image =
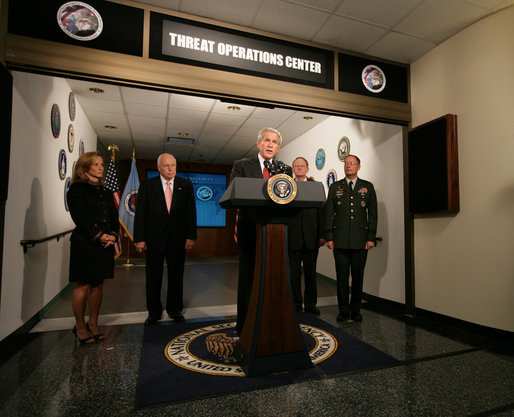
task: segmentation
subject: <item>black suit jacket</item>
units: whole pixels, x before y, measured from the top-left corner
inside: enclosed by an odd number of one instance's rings
[[[134,226],[134,243],[145,241],[148,251],[163,251],[168,245],[172,248],[184,249],[186,239],[195,240],[197,236],[196,225],[196,210],[193,185],[189,180],[176,176],[174,180],[172,204],[168,214],[162,183],[159,176],[143,181],[140,185],[137,198]]]
[[[256,231],[255,224],[244,210],[239,210],[237,230],[238,231],[237,242],[239,248],[255,249],[256,235]],[[254,157],[235,161],[231,172],[230,183],[234,177],[258,178],[263,178],[261,166],[257,155]],[[292,175],[292,169],[288,166],[288,175]],[[282,161],[275,160],[276,164]]]
[[[323,208],[305,208],[307,209],[302,209],[293,222],[288,225],[288,250],[299,250],[303,248],[304,244],[307,249],[313,250],[319,248],[319,238],[323,237],[323,225],[322,218]],[[308,181],[312,181],[309,178]]]

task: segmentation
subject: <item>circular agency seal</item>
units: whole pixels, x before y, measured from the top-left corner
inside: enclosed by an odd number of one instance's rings
[[[364,85],[367,90],[373,93],[379,93],[383,91],[386,85],[386,78],[385,74],[379,66],[373,65],[367,65],[363,70],[361,75],[362,81]]]
[[[293,178],[286,174],[278,174],[273,176],[268,180],[267,187],[267,191],[269,196],[275,203],[282,204],[287,204],[294,200],[297,194],[297,187],[296,183]]]
[[[331,169],[327,174],[326,181],[327,187],[330,188],[330,185],[337,181],[337,174],[335,170],[333,169]]]
[[[325,163],[325,153],[324,149],[320,148],[317,152],[315,157],[316,167],[319,171],[320,170],[324,167]]]
[[[350,141],[347,136],[343,136],[340,140],[338,144],[338,149],[337,151],[339,160],[342,161],[350,154]]]
[[[125,208],[126,212],[133,217],[135,216],[136,204],[138,190],[133,190],[126,194],[123,204]]]
[[[225,376],[234,376],[245,377],[244,372],[233,356],[235,344],[234,339],[229,335],[234,334],[235,322],[229,322],[207,326],[184,333],[171,340],[166,346],[164,352],[167,359],[174,364],[189,371],[212,375]],[[338,345],[337,339],[331,334],[326,331],[310,325],[300,324],[301,331],[309,336],[308,346],[312,347],[308,353],[313,364],[318,364],[328,359],[337,351]]]
[[[76,1],[70,1],[62,5],[57,12],[57,22],[65,34],[74,39],[82,41],[88,41],[97,38],[101,33],[103,29],[103,21],[101,16],[95,8],[84,2]]]

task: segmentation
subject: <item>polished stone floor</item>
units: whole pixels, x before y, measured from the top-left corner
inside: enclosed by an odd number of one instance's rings
[[[314,381],[306,381],[284,386],[141,409],[134,408],[143,332],[144,308],[140,312],[144,270],[137,267],[116,267],[116,279],[107,284],[101,322],[108,340],[90,347],[77,346],[70,331],[72,320],[69,316],[69,295],[65,294],[39,325],[3,352],[0,361],[0,416],[7,416],[320,416],[514,416],[514,358],[511,344],[508,340],[452,327],[423,318],[405,318],[400,312],[382,309],[368,302],[362,311],[363,323],[336,323],[335,287],[323,280],[319,281],[321,318],[331,324],[398,359],[400,364],[378,370],[350,372]],[[221,311],[228,317],[233,315],[235,299],[235,274],[238,266],[231,260],[186,264],[186,320],[201,320]]]

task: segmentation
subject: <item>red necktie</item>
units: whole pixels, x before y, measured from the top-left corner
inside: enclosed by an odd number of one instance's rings
[[[168,212],[170,212],[170,210],[172,199],[172,192],[171,188],[170,183],[168,180],[166,183],[165,196]]]
[[[269,172],[267,168],[265,166],[263,169],[263,178],[265,179],[269,179],[271,177]]]

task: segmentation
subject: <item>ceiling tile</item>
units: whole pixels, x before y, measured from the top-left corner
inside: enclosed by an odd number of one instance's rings
[[[127,118],[129,122],[130,126],[134,127],[134,126],[154,128],[159,128],[164,132],[166,121],[164,118],[160,118],[144,116],[132,115],[128,115]]]
[[[125,102],[125,108],[128,114],[140,116],[146,116],[165,119],[167,112],[167,107],[145,104],[130,102]]]
[[[386,33],[386,30],[373,25],[361,23],[354,20],[338,16],[332,16],[315,37],[314,41],[320,43],[330,45],[337,48],[359,52],[364,51]]]
[[[212,109],[212,113],[222,113],[231,115],[242,116],[248,116],[254,111],[255,107],[253,106],[242,105],[237,103],[224,102],[217,100],[215,104]],[[236,106],[240,110],[235,111],[228,108],[231,106]]]
[[[427,52],[434,47],[434,44],[424,40],[399,33],[390,32],[364,52],[368,54],[380,58],[389,59],[401,63],[411,63],[422,56]]]
[[[305,5],[329,12],[330,12],[334,11],[341,2],[341,0],[298,0],[293,2],[291,2],[296,4]]]
[[[121,87],[121,94],[123,98],[126,102],[146,104],[156,106],[162,106],[167,107],[169,97],[169,93],[138,88],[125,87]]]
[[[201,111],[189,109],[185,109],[179,108],[173,107],[175,108],[170,108],[169,113],[169,121],[192,121],[203,125],[210,113],[206,111]]]
[[[254,21],[254,27],[273,33],[281,34],[292,37],[309,40],[314,36],[330,16],[328,13],[299,5],[277,0],[263,0],[262,5]]]
[[[199,16],[208,17],[220,21],[233,23],[245,26],[251,26],[253,20],[255,15],[261,6],[261,1],[221,0],[211,1],[213,0],[189,0],[181,2],[181,6],[179,10],[184,13],[188,13]]]
[[[428,41],[438,44],[460,30],[466,27],[484,15],[484,10],[476,6],[457,0],[432,0],[425,1],[411,13],[407,15],[404,19],[394,26],[393,29],[422,38]]]
[[[359,20],[363,22],[372,23],[388,28],[395,24],[420,4],[424,0],[411,0],[377,1],[372,4],[368,1],[356,0],[345,0],[337,10],[336,13]]]
[[[216,100],[202,97],[198,97],[189,95],[172,94],[171,101],[170,105],[173,107],[196,110],[205,111],[210,111]]]

